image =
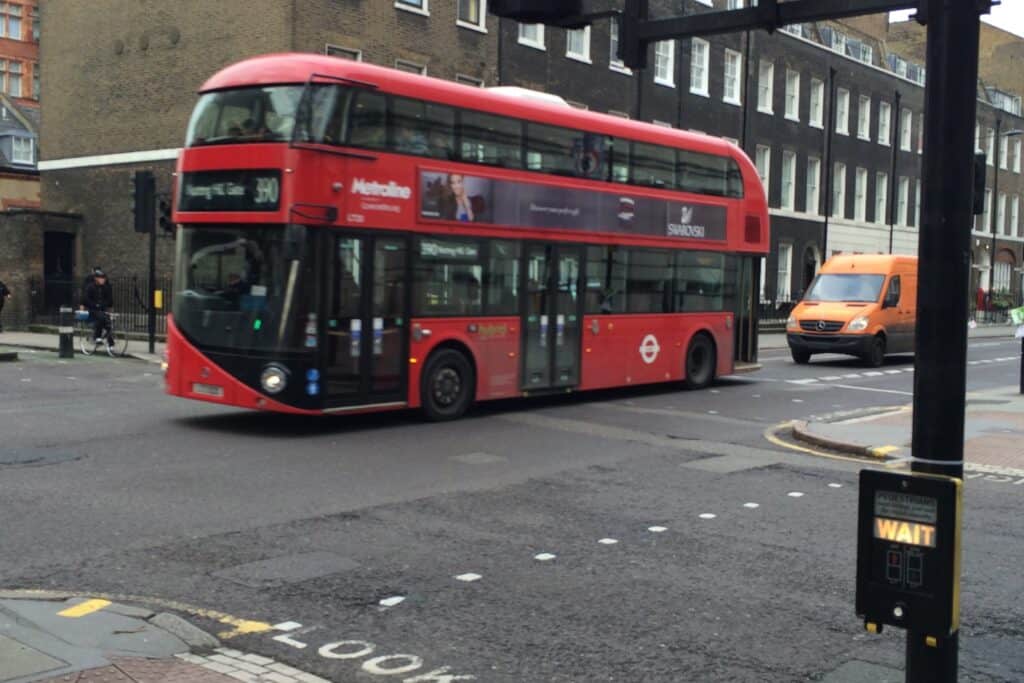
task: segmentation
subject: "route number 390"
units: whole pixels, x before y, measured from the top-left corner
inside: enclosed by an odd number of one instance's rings
[[[277,204],[279,200],[279,180],[274,177],[262,177],[256,179],[256,190],[254,199],[254,203],[259,204]]]

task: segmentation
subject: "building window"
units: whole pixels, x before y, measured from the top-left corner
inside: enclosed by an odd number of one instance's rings
[[[455,80],[459,83],[474,87],[483,87],[485,83],[483,79],[461,74],[457,74]]]
[[[1009,138],[1001,135],[999,143],[999,155],[1000,157],[999,168],[1004,170],[1008,169]]]
[[[1021,161],[1022,143],[1020,139],[1014,139],[1012,143],[1012,171],[1019,174],[1021,171]]]
[[[518,43],[530,47],[542,50],[546,49],[544,42],[544,24],[519,24]]]
[[[824,85],[823,81],[812,78],[810,90],[810,108],[809,117],[810,115],[809,125],[823,129]]]
[[[773,97],[774,63],[761,60],[759,67],[758,100],[757,105],[758,110],[765,113],[773,114]]]
[[[40,73],[39,64],[35,63],[33,66],[33,99],[38,100],[40,99],[41,88],[40,81]]]
[[[744,7],[744,0],[727,0],[726,9],[740,9]]]
[[[402,71],[421,75],[425,75],[427,71],[426,66],[409,61],[400,59],[397,59],[395,63],[395,68]]]
[[[428,0],[395,0],[395,7],[401,9],[427,15],[429,15],[428,4]]]
[[[622,60],[618,57],[619,45],[619,22],[614,20],[610,22],[610,51],[609,64],[611,69],[626,73],[631,73],[631,70],[627,68]]]
[[[904,226],[908,226],[908,205],[909,183],[909,178],[902,176],[899,179],[897,203],[897,224]]]
[[[742,105],[741,94],[741,79],[742,57],[741,53],[725,48],[723,101],[731,104]]]
[[[785,243],[779,243],[777,275],[776,301],[789,301],[791,297],[791,288],[790,277],[792,261],[793,248],[791,244]]]
[[[849,135],[850,98],[850,92],[840,87],[837,92],[836,103],[836,133],[844,135]]]
[[[1010,221],[1008,230],[1008,234],[1013,235],[1020,235],[1019,214],[1019,195],[1014,195],[1010,201]]]
[[[981,140],[981,129],[979,124],[976,124],[975,129],[975,153],[982,153]]]
[[[999,192],[997,199],[996,222],[996,227],[995,231],[997,234],[1001,232],[1005,234],[1010,234],[1005,222],[1007,197],[1004,192]]]
[[[821,165],[820,159],[813,157],[809,157],[807,163],[805,212],[815,215],[820,215],[820,194],[819,189],[820,185]]]
[[[995,269],[993,275],[993,287],[996,292],[1005,291],[1009,291],[1011,279],[1011,270],[1012,268],[1010,263],[1000,261],[995,263]]]
[[[675,41],[671,40],[655,42],[655,70],[654,81],[659,84],[675,88],[674,71]]]
[[[22,5],[11,2],[0,2],[0,37],[8,37],[15,40],[22,40]]]
[[[362,54],[361,50],[354,49],[330,44],[327,44],[325,48],[325,54],[327,55],[355,61],[362,61]]]
[[[486,31],[485,23],[486,11],[486,4],[485,0],[459,0],[458,5],[457,24],[477,30]]]
[[[709,96],[708,84],[709,78],[708,70],[709,60],[709,46],[708,42],[698,38],[692,38],[691,59],[690,92],[698,95]]]
[[[13,97],[22,97],[22,73],[23,67],[21,63],[16,61],[10,61],[8,65],[7,93]]]
[[[991,166],[994,164],[994,147],[995,131],[991,129],[984,130],[985,136],[985,151],[988,165]]]
[[[888,102],[879,102],[878,127],[878,136],[877,140],[879,144],[887,146],[890,145],[891,106]]]
[[[915,224],[920,230],[921,224],[921,182],[919,179],[915,181]]]
[[[794,211],[795,205],[796,160],[796,154],[790,151],[784,151],[782,158],[781,208]]]
[[[866,169],[857,167],[856,171],[855,180],[855,211],[854,216],[857,221],[862,222],[866,222],[867,189],[868,173]]]
[[[799,121],[799,99],[800,77],[799,72],[787,69],[786,78],[786,90],[785,117],[790,120]]]
[[[768,195],[769,191],[771,157],[771,148],[767,146],[757,145],[755,157],[755,163],[757,171],[763,185],[766,196]]]
[[[845,200],[846,178],[846,165],[841,162],[836,162],[834,166],[832,194],[832,217],[845,218]]]
[[[33,41],[38,43],[40,40],[40,32],[41,28],[37,6],[33,6],[31,9],[32,33],[32,37]]]
[[[870,140],[871,110],[871,98],[866,96],[859,96],[858,119],[858,138],[865,140]]]
[[[566,56],[571,59],[591,63],[590,52],[590,25],[580,29],[566,30]]]
[[[916,140],[916,148],[918,154],[922,154],[923,150],[924,119],[923,113],[918,116],[918,122]]]
[[[884,172],[876,172],[876,179],[875,196],[874,219],[875,223],[883,224],[887,222],[886,209],[887,209],[888,175]]]
[[[29,138],[24,138],[16,137],[12,139],[12,161],[15,163],[26,164],[30,164],[34,163],[33,151],[34,145],[33,139]]]
[[[616,110],[609,110],[608,113],[609,115],[618,117],[624,119],[631,119],[631,117],[628,113]]]
[[[900,148],[904,151],[911,151],[912,122],[913,114],[910,110],[902,110],[900,117],[901,121],[900,138]]]

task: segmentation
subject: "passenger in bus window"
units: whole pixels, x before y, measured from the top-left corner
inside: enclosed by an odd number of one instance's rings
[[[396,142],[396,147],[397,151],[404,153],[420,155],[428,155],[430,151],[426,138],[421,131],[407,127],[403,127],[398,130]]]
[[[450,159],[454,158],[450,135],[446,134],[439,130],[434,130],[430,133],[428,154],[432,157],[443,159]]]

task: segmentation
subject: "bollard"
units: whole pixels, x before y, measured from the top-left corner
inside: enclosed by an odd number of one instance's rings
[[[59,310],[58,330],[59,334],[59,358],[73,358],[74,354],[74,347],[73,342],[74,338],[73,317],[73,308],[62,305]]]

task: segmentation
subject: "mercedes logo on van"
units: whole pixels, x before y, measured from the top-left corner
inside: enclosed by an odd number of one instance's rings
[[[820,331],[825,331],[827,327],[827,323],[823,320],[819,320],[817,323],[817,330]]]

